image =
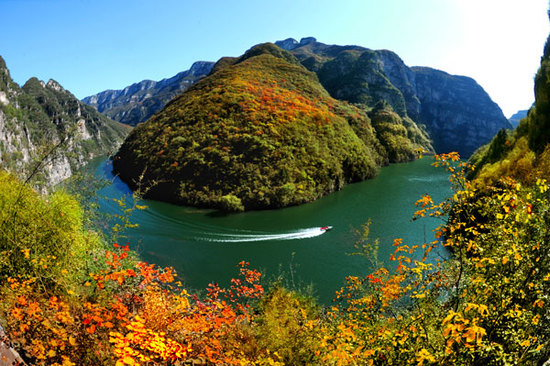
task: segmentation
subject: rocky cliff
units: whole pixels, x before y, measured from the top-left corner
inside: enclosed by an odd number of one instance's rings
[[[440,152],[457,151],[464,157],[468,157],[480,146],[490,141],[501,128],[511,129],[512,127],[496,103],[492,101],[486,92],[472,79],[467,77],[450,75],[442,71],[424,67],[413,67],[416,92],[421,105],[418,121],[426,126],[434,142],[435,149]]]
[[[0,156],[2,167],[15,173],[21,178],[26,179],[36,169],[33,179],[34,185],[43,187],[56,184],[70,176],[74,170],[82,166],[92,158],[116,150],[129,131],[128,127],[111,120],[100,114],[93,108],[81,102],[53,79],[45,83],[33,77],[21,88],[13,82],[3,59],[0,56]]]
[[[502,128],[512,128],[499,108],[473,79],[461,76],[454,76],[438,70],[424,67],[409,67],[393,52],[386,50],[375,51],[357,46],[339,46],[323,44],[310,37],[299,42],[292,39],[276,42],[281,47],[288,49],[309,69],[317,73],[321,82],[333,97],[371,108],[379,101],[386,101],[392,106],[393,110],[403,117],[407,116],[419,124],[425,125],[437,152],[457,151],[463,156],[468,157],[480,146],[486,143]]]
[[[133,84],[121,90],[107,90],[92,96],[86,97],[81,101],[94,107],[100,112],[113,119],[129,125],[135,125],[146,120],[159,110],[163,108],[166,103],[176,96],[180,94],[201,78],[209,74],[214,64],[213,62],[199,61],[193,64],[189,70],[181,72],[174,76],[160,81],[144,80],[138,83]]]

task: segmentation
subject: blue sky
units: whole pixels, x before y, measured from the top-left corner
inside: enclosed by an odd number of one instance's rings
[[[473,77],[501,107],[507,117],[519,109],[527,109],[533,101],[533,81],[550,27],[546,12],[548,0],[311,0],[244,1],[130,0],[0,0],[1,27],[0,32],[0,54],[5,60],[15,81],[21,85],[32,75],[46,81],[52,77],[80,98],[108,89],[119,89],[144,79],[158,80],[188,69],[193,62],[199,60],[215,61],[223,56],[238,56],[255,44],[288,38],[315,37],[321,42],[331,44],[354,44],[374,49],[389,49],[395,52],[410,66],[431,66],[451,73]]]

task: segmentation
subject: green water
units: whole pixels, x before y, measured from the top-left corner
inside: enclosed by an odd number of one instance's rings
[[[394,238],[403,238],[404,243],[417,244],[433,240],[433,230],[439,223],[433,219],[410,220],[415,209],[414,202],[425,192],[439,201],[450,194],[448,175],[439,168],[431,167],[432,157],[427,157],[411,163],[396,164],[383,168],[377,178],[348,186],[340,191],[309,204],[277,210],[261,211],[222,215],[214,211],[172,205],[160,202],[145,201],[148,209],[134,213],[130,220],[140,226],[127,232],[127,240],[145,261],[175,268],[180,279],[190,288],[203,290],[210,281],[225,285],[237,273],[236,264],[243,260],[250,262],[252,267],[261,270],[267,279],[272,279],[284,271],[288,281],[299,287],[312,284],[316,295],[322,303],[330,303],[335,291],[343,284],[345,276],[367,274],[370,269],[366,260],[359,256],[351,256],[358,231],[364,223],[371,219],[371,237],[380,239],[379,258],[387,261],[394,248],[392,244]],[[131,193],[125,184],[111,175],[109,162],[103,160],[92,165],[96,175],[112,179],[112,184],[102,190],[101,194],[108,197],[101,202],[101,209],[108,213],[118,213],[118,206],[108,198],[119,197]],[[332,230],[323,233],[319,228],[328,225],[333,226]]]

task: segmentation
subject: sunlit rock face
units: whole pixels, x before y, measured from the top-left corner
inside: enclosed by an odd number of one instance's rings
[[[25,180],[32,175],[33,186],[43,191],[70,177],[74,172],[93,158],[116,150],[128,133],[130,128],[107,118],[80,101],[53,79],[45,83],[35,78],[29,79],[22,88],[14,83],[2,58],[0,56],[0,156],[2,168],[9,170]]]

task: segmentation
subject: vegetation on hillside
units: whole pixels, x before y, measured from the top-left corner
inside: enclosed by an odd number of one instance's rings
[[[8,173],[0,172],[0,321],[16,347],[30,364],[41,365],[339,365],[543,365],[550,359],[550,314],[548,307],[550,288],[550,256],[547,250],[550,236],[550,183],[548,179],[548,142],[538,134],[547,122],[545,77],[550,48],[547,44],[541,70],[537,76],[537,103],[515,134],[501,133],[474,158],[480,167],[474,180],[464,177],[473,168],[455,153],[436,155],[434,165],[447,169],[454,193],[446,200],[436,204],[427,193],[418,199],[413,220],[428,216],[442,219],[433,241],[409,244],[396,237],[388,268],[381,266],[376,250],[378,243],[368,238],[368,230],[356,246],[372,263],[363,276],[348,276],[344,287],[335,293],[334,305],[322,308],[312,299],[277,283],[265,290],[261,274],[244,261],[238,264],[237,276],[226,289],[213,282],[201,295],[190,293],[177,282],[174,271],[138,261],[126,245],[107,245],[105,239],[89,229],[82,207],[72,196],[61,190],[44,198]],[[324,126],[325,115],[331,122],[355,108],[347,106],[325,107],[315,99],[300,101],[300,108],[324,112],[308,122]],[[285,103],[277,95],[293,92],[274,83],[269,97],[278,103]],[[355,131],[374,134],[359,116],[351,124]],[[262,117],[262,109],[247,110],[237,103],[233,108]],[[244,61],[260,59],[272,63],[281,59],[263,54]],[[446,260],[437,253],[441,246],[453,254]],[[254,86],[246,82],[252,101],[256,96]],[[265,120],[255,131],[272,129]],[[382,107],[373,114],[373,125],[377,114],[391,113]],[[232,133],[239,134],[244,126],[232,125]],[[227,76],[234,64],[217,71]],[[160,132],[171,131],[168,119]],[[185,126],[190,130],[198,121],[189,120]],[[424,254],[421,260],[414,259],[416,250]],[[228,204],[238,204],[234,197],[227,197]],[[186,102],[192,107],[196,101],[191,98]],[[211,132],[224,137],[221,129]],[[294,68],[290,62],[278,66]],[[225,110],[204,112],[226,114]],[[355,133],[358,142],[365,138]]]
[[[226,289],[211,283],[201,296],[187,292],[176,280],[176,274],[169,268],[162,269],[133,259],[127,245],[115,245],[109,249],[97,235],[83,229],[81,210],[74,200],[64,193],[57,193],[45,200],[4,172],[0,180],[1,201],[6,202],[2,224],[2,269],[0,317],[14,344],[28,362],[38,365],[102,364],[107,365],[358,365],[448,364],[459,365],[539,365],[550,357],[547,303],[550,283],[550,261],[546,247],[550,224],[550,192],[547,180],[538,179],[534,186],[526,186],[510,179],[504,180],[486,195],[464,178],[465,163],[459,163],[457,154],[437,156],[435,164],[449,169],[455,194],[438,205],[426,194],[417,201],[416,219],[428,215],[444,219],[434,241],[426,243],[404,243],[400,238],[394,241],[395,250],[390,259],[395,262],[394,270],[377,266],[376,247],[366,236],[357,246],[373,263],[363,276],[346,277],[346,286],[336,292],[334,305],[322,308],[309,298],[275,283],[265,291],[261,274],[242,261],[238,266],[238,275]],[[450,249],[454,256],[445,261],[433,254],[440,245]],[[415,260],[414,251],[424,251],[423,260]]]
[[[479,149],[471,158],[471,163],[477,167],[470,177],[476,177],[477,181],[487,184],[494,184],[500,177],[509,176],[528,184],[533,184],[538,177],[550,177],[550,45],[550,35],[546,42],[540,68],[535,77],[535,103],[528,112],[527,117],[523,118],[516,129],[512,132],[500,131],[489,144]]]
[[[44,83],[35,78],[29,79],[22,88],[13,82],[2,58],[0,56],[0,91],[4,97],[0,103],[0,153],[2,167],[16,174],[21,178],[32,176],[34,185],[43,188],[65,178],[92,158],[112,152],[129,132],[129,128],[100,114],[92,108],[80,102],[70,93],[53,80]]]
[[[385,138],[381,144],[365,110],[331,98],[319,83],[315,74],[308,71],[289,53],[271,44],[256,46],[238,59],[226,59],[214,67],[214,73],[196,84],[147,122],[137,127],[122,146],[114,161],[115,171],[132,186],[136,187],[139,180],[144,184],[157,183],[149,192],[149,197],[188,205],[219,208],[230,211],[249,209],[276,208],[308,202],[339,189],[345,184],[373,177],[381,165],[396,161],[413,160],[412,148],[430,148],[428,139],[414,141],[416,130],[403,128],[395,138],[406,145],[398,146]],[[396,120],[388,114],[388,122],[379,133],[386,136]],[[383,127],[385,114],[377,114],[378,125]]]

